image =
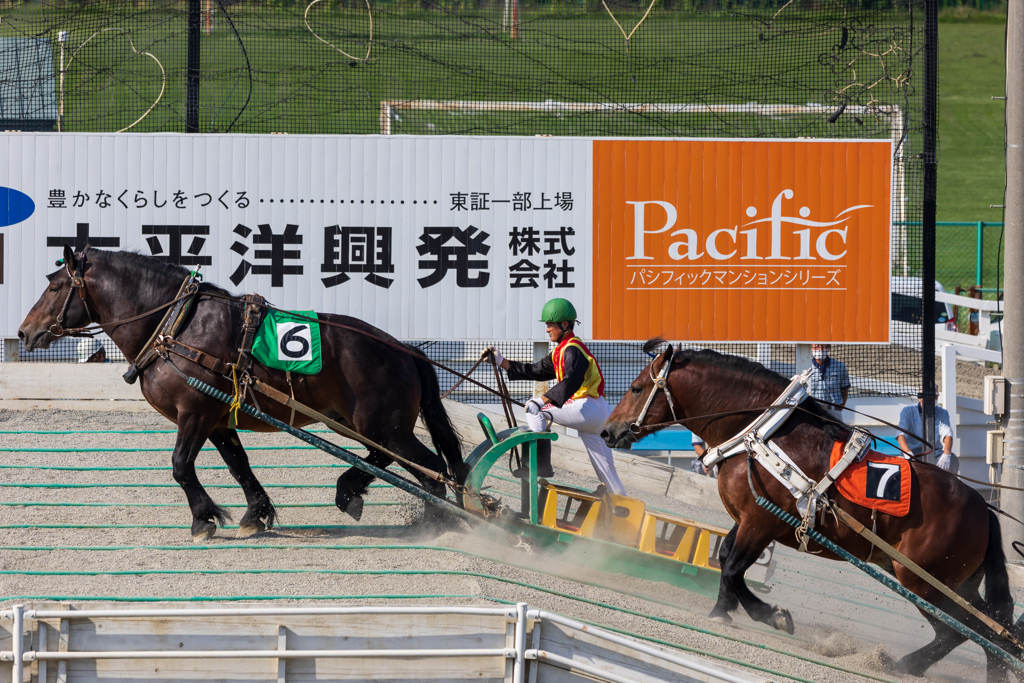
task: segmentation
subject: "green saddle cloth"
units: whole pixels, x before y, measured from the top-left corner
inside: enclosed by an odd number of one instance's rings
[[[314,375],[319,373],[322,367],[320,327],[318,323],[296,317],[295,314],[312,318],[318,317],[314,311],[301,311],[287,312],[268,309],[253,342],[252,355],[258,362],[270,368],[297,373]]]

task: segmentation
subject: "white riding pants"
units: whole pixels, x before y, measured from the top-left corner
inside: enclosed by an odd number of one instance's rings
[[[626,491],[616,472],[612,451],[601,437],[600,432],[611,411],[604,398],[587,397],[566,402],[561,408],[549,404],[538,414],[526,414],[526,423],[529,430],[536,432],[548,431],[550,422],[577,430],[579,436],[585,445],[593,467],[600,481],[605,484],[608,491],[617,495],[625,495]]]

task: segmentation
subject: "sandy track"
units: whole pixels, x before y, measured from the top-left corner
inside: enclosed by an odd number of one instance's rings
[[[720,656],[733,657],[780,673],[816,681],[866,680],[861,676],[812,663],[803,657],[889,680],[918,680],[895,674],[888,663],[931,640],[931,629],[911,606],[850,566],[781,549],[769,601],[790,608],[796,622],[796,636],[787,636],[737,614],[731,626],[708,621],[712,601],[668,586],[598,573],[555,559],[488,543],[462,529],[434,538],[421,537],[415,523],[422,511],[421,503],[390,487],[371,488],[362,520],[358,523],[333,508],[334,482],[342,470],[332,458],[283,434],[242,434],[258,477],[267,487],[280,511],[277,529],[237,541],[233,529],[221,529],[207,545],[193,546],[189,533],[190,513],[168,467],[175,434],[141,432],[174,428],[157,414],[0,412],[0,484],[19,484],[0,487],[0,503],[89,503],[93,506],[0,505],[0,570],[43,574],[0,574],[0,599],[7,605],[16,596],[62,596],[151,597],[282,596],[311,599],[321,596],[362,596],[363,600],[383,601],[385,596],[451,596],[431,599],[446,603],[484,603],[491,599],[522,601],[582,619],[602,623]],[[240,519],[245,499],[212,449],[199,455],[199,476],[215,499]],[[966,644],[929,672],[932,678],[953,681],[984,680],[982,649]],[[728,524],[720,513],[643,493],[645,503],[698,519]],[[560,471],[559,480],[591,489],[598,482]],[[491,481],[499,491],[516,492],[517,485],[496,479]],[[15,434],[11,431],[46,431],[73,430],[74,434]],[[95,528],[49,528],[45,525],[99,525]],[[130,434],[92,433],[88,430],[134,430]],[[61,572],[104,572],[98,575],[69,575]],[[143,469],[78,470],[74,467]],[[127,527],[139,525],[168,525],[164,528]]]

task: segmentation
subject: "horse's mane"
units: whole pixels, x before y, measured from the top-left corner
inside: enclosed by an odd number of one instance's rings
[[[690,361],[737,372],[764,381],[769,384],[783,389],[789,385],[789,380],[759,363],[737,355],[725,354],[709,349],[684,349],[680,346],[674,350],[673,362]],[[848,430],[832,421],[834,419],[818,401],[810,397],[801,405],[821,422],[820,426],[831,439],[838,440],[845,440]],[[657,336],[649,340],[642,347],[645,353],[650,353],[668,342]]]
[[[170,284],[179,285],[192,270],[183,266],[168,263],[134,250],[109,251],[90,247],[88,251],[88,257],[104,259],[113,265],[133,274],[141,287],[148,283],[159,286]],[[212,291],[227,295],[231,295],[227,290],[204,282],[201,286],[204,291]]]

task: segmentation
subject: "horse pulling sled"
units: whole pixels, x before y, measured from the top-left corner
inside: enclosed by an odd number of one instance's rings
[[[315,374],[303,374],[294,365],[275,370],[260,361],[259,322],[269,306],[257,297],[236,298],[185,270],[136,254],[87,248],[78,255],[66,246],[62,262],[18,331],[28,350],[46,346],[62,334],[83,335],[102,328],[133,363],[125,380],[140,381],[143,395],[156,410],[179,426],[172,457],[173,475],[186,494],[193,519],[191,532],[197,542],[210,538],[227,517],[198,481],[194,465],[199,450],[209,438],[246,494],[247,508],[239,524],[238,536],[252,535],[273,525],[276,513],[272,501],[253,473],[236,430],[285,431],[353,466],[338,478],[335,504],[358,521],[362,513],[362,496],[377,477],[425,501],[425,524],[442,524],[442,510],[492,533],[500,540],[563,552],[582,566],[661,581],[714,598],[719,585],[718,550],[728,530],[644,508],[643,502],[623,497],[598,496],[537,480],[536,445],[539,439],[557,439],[557,434],[508,430],[497,435],[487,418],[480,418],[485,440],[463,463],[462,446],[441,401],[436,374],[423,353],[356,319],[328,314],[289,315],[291,328],[278,323],[275,336],[296,355],[319,342]],[[518,511],[507,508],[484,489],[492,466],[513,451],[522,449],[529,467]],[[369,447],[365,460],[301,428],[316,422]],[[753,587],[764,591],[773,564],[768,550],[750,577]],[[436,453],[422,445],[412,431],[420,415],[430,432]],[[416,484],[385,469],[394,461],[415,477]],[[295,328],[300,323],[317,331],[301,336]],[[458,504],[444,497],[449,488]]]
[[[731,622],[730,613],[742,605],[751,618],[792,634],[795,627],[788,611],[759,600],[742,581],[745,572],[769,543],[777,542],[833,559],[847,560],[912,602],[936,630],[933,642],[899,660],[903,670],[918,676],[969,638],[986,649],[989,681],[1007,681],[1009,671],[1023,674],[1021,624],[1013,624],[1013,608],[998,518],[979,494],[950,473],[917,460],[888,458],[869,452],[870,436],[833,419],[805,390],[805,375],[788,382],[759,364],[714,352],[675,349],[670,345],[636,378],[609,418],[602,435],[610,447],[627,449],[642,437],[670,425],[684,423],[710,445],[703,464],[719,467],[719,493],[735,525],[720,548],[721,586],[711,618]],[[654,338],[643,347],[650,352],[665,342]],[[984,600],[978,590],[985,581]]]
[[[997,520],[977,494],[947,473],[922,463],[908,463],[908,511],[902,516],[871,511],[821,485],[832,467],[829,456],[850,439],[850,429],[829,420],[813,400],[804,401],[779,376],[747,361],[708,352],[667,352],[645,369],[608,420],[603,435],[611,448],[628,448],[640,435],[683,420],[712,447],[710,460],[721,455],[719,492],[736,525],[728,532],[640,508],[632,499],[591,496],[536,479],[536,443],[556,435],[511,430],[498,434],[481,420],[487,440],[463,463],[461,445],[440,398],[436,374],[423,353],[360,321],[337,315],[297,316],[323,326],[320,336],[322,367],[316,374],[298,375],[252,362],[252,344],[265,302],[249,296],[242,301],[180,269],[137,254],[88,249],[77,255],[67,246],[63,260],[18,332],[28,350],[47,346],[60,335],[104,330],[135,365],[145,399],[179,428],[172,459],[174,477],[184,490],[193,516],[192,537],[206,539],[227,516],[198,482],[193,462],[207,438],[215,445],[246,496],[247,510],[240,523],[240,536],[261,531],[275,522],[274,505],[252,472],[236,430],[285,431],[354,465],[337,479],[336,506],[359,520],[365,489],[376,476],[426,501],[426,522],[437,522],[440,509],[519,543],[562,549],[591,567],[665,581],[718,599],[712,616],[725,620],[741,604],[754,619],[792,633],[790,613],[757,599],[743,578],[775,541],[853,561],[867,570],[869,561],[894,574],[902,586],[876,572],[875,576],[911,599],[936,629],[935,641],[901,660],[906,670],[919,674],[968,638],[984,645],[992,681],[1005,680],[1008,669],[1023,671]],[[524,483],[521,509],[512,513],[487,493],[483,483],[493,464],[515,447],[525,447],[530,473]],[[370,447],[366,461],[300,428],[317,421]],[[425,448],[412,432],[421,414],[437,451]],[[385,470],[395,460],[417,479],[418,485]],[[855,460],[861,449],[839,448],[839,463]],[[462,507],[443,497],[451,487]],[[751,413],[763,413],[752,425],[745,425]],[[263,409],[256,393],[272,398]],[[978,590],[983,579],[987,587],[984,601]]]

